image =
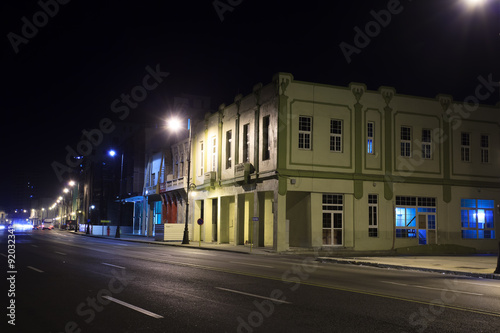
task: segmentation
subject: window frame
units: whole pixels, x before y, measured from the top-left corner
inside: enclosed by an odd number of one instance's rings
[[[368,236],[371,237],[378,237],[378,194],[368,194]]]
[[[199,143],[200,152],[199,150],[200,157],[199,174],[201,176],[205,175],[204,174],[204,142],[202,139]]]
[[[312,116],[299,116],[298,131],[298,149],[305,150],[312,150],[312,138],[313,124],[313,120]],[[303,123],[302,124],[302,120],[308,119],[309,124],[309,128],[308,130],[301,127]]]
[[[375,154],[375,123],[372,121],[368,121],[370,122],[367,122],[367,147],[367,154],[371,154],[371,155]],[[370,126],[371,128],[371,136],[370,133]]]
[[[431,129],[423,128],[422,131],[421,143],[422,145],[422,158],[425,159],[432,159],[432,131]],[[423,133],[427,132],[428,130],[428,136]]]
[[[489,160],[489,143],[490,139],[489,138],[489,134],[481,134],[480,140],[481,158],[481,163],[487,164],[490,163]],[[486,140],[483,139],[487,138],[486,139]]]
[[[412,147],[411,143],[412,135],[412,128],[409,126],[403,125],[401,126],[400,127],[400,155],[401,157],[410,158],[412,157]],[[406,133],[403,133],[403,129],[408,130],[408,138],[406,138]],[[405,136],[405,138],[402,137]]]
[[[228,130],[227,132],[226,130],[226,145],[225,150],[226,148],[226,155],[225,164],[226,169],[230,169],[232,166],[232,130]]]
[[[262,117],[262,159],[263,161],[271,159],[270,158],[270,149],[269,142],[270,142],[269,138],[270,120],[270,115],[269,115]]]
[[[461,161],[464,162],[471,162],[470,153],[470,133],[468,132],[461,132],[460,141],[461,153],[460,151],[461,157]],[[466,138],[465,142],[464,138]],[[466,143],[468,144],[464,144],[464,142]]]
[[[466,239],[481,240],[492,240],[496,239],[495,230],[495,201],[492,199],[481,199],[461,198],[460,212],[461,230],[461,239],[466,240]],[[491,202],[491,207],[481,207],[480,202]],[[491,226],[488,227],[487,215],[490,215],[491,219]],[[480,211],[484,211],[482,213],[484,221],[482,222],[479,221]],[[470,203],[474,202],[474,207],[470,207]],[[466,221],[464,221],[464,212],[466,212]],[[485,237],[488,233],[491,237]],[[479,227],[482,223],[483,227]],[[482,233],[483,237],[479,237]],[[472,235],[476,235],[474,237],[470,237]]]
[[[341,119],[330,119],[330,152],[341,153],[343,152],[343,120]],[[340,126],[334,126],[334,122],[335,122],[340,124]],[[335,133],[335,131],[339,128],[340,133]]]
[[[242,158],[244,163],[250,162],[250,124],[248,123],[243,125],[242,149],[243,151]]]
[[[211,155],[212,155],[211,160],[211,164],[212,170],[210,171],[216,172],[217,170],[217,137],[214,135],[212,138],[212,151]]]

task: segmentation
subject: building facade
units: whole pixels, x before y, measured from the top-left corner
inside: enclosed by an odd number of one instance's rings
[[[364,251],[376,251],[431,244],[453,244],[475,248],[479,251],[495,251],[497,247],[500,195],[500,181],[497,171],[500,165],[499,134],[500,116],[498,107],[458,103],[450,96],[440,95],[433,99],[396,94],[395,88],[382,87],[375,91],[367,90],[366,85],[353,83],[343,87],[296,81],[291,74],[278,73],[268,85],[257,84],[248,96],[237,95],[232,105],[222,105],[217,112],[206,115],[205,119],[194,124],[191,143],[191,175],[189,183],[179,172],[189,150],[185,141],[172,148],[172,175],[165,174],[161,183],[164,214],[177,217],[176,224],[184,222],[185,189],[190,186],[188,222],[191,240],[211,242],[273,247],[278,252],[291,247],[345,249]],[[201,227],[195,222],[203,219]]]

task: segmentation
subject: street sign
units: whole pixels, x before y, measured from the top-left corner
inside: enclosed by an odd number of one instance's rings
[[[197,220],[197,224],[201,226],[201,224],[202,226],[204,222],[203,219],[201,219],[201,218]]]

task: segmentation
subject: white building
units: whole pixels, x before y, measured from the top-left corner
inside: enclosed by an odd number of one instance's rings
[[[395,88],[383,87],[376,91],[368,91],[365,85],[352,83],[348,88],[296,81],[291,74],[279,72],[267,86],[256,85],[252,93],[246,96],[237,95],[233,104],[225,106],[194,125],[192,135],[191,186],[189,226],[191,241],[201,239],[207,242],[228,243],[238,245],[250,242],[257,246],[267,246],[279,251],[292,247],[343,249],[372,251],[431,244],[453,244],[475,248],[480,251],[495,251],[497,247],[500,195],[500,179],[497,174],[500,164],[499,135],[500,115],[498,107],[457,103],[449,96],[440,95],[433,99],[396,94]],[[172,173],[167,172],[161,191],[167,214],[172,214],[171,202],[176,201],[175,224],[182,224],[185,204],[187,140],[172,148]],[[201,227],[195,222],[201,218],[204,222]]]

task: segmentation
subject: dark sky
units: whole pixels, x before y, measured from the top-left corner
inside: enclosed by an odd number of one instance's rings
[[[168,112],[167,97],[182,93],[210,96],[214,110],[222,103],[230,104],[237,93],[248,94],[256,82],[269,83],[275,72],[291,72],[297,80],[345,86],[352,82],[362,82],[374,91],[382,85],[393,86],[400,93],[433,97],[439,93],[452,94],[457,101],[473,95],[480,76],[487,77],[491,74],[496,81],[500,80],[500,0],[488,0],[481,9],[467,10],[461,0],[425,0],[379,1],[266,1],[260,0],[228,1],[236,5],[223,13],[223,22],[214,7],[214,1],[70,1],[55,8],[52,4],[53,17],[43,15],[38,1],[5,0],[1,3],[2,59],[2,88],[0,98],[2,117],[1,142],[0,207],[7,205],[8,199],[15,190],[12,174],[37,175],[41,177],[38,192],[40,196],[54,197],[61,187],[51,167],[52,161],[64,161],[65,145],[76,146],[82,130],[97,127],[101,119],[107,117],[117,121],[117,115],[111,112],[111,102],[141,83],[148,66],[170,73],[158,87],[148,92],[147,98],[133,111],[135,119],[155,119]],[[343,42],[355,46],[356,27],[362,30],[375,19],[372,11],[380,14],[385,26],[371,32],[369,43],[360,46],[348,63],[339,45]],[[36,33],[26,27],[24,33],[32,34],[22,42],[24,22],[34,23],[34,15],[40,27]],[[487,102],[494,105],[499,99],[498,89]],[[17,52],[8,38],[18,40]],[[383,15],[389,8],[394,12],[389,18]],[[41,0],[46,2],[53,4],[56,0]]]

